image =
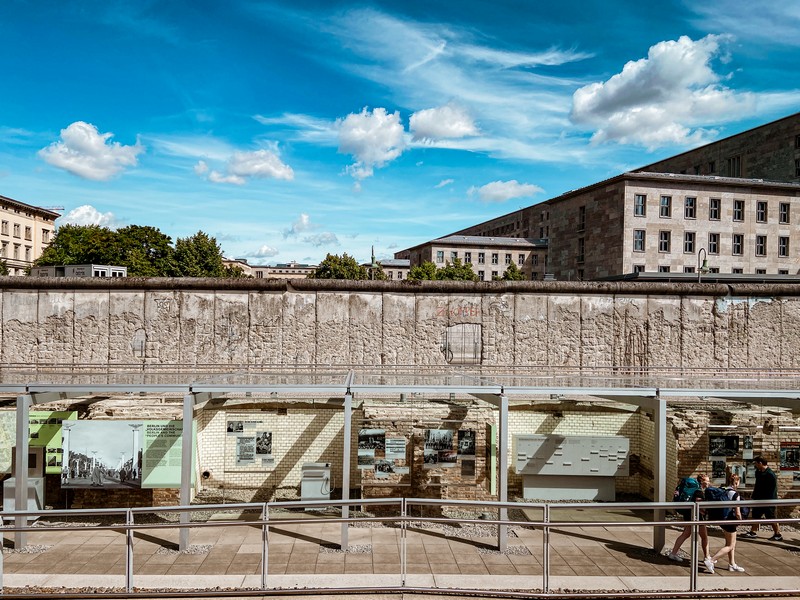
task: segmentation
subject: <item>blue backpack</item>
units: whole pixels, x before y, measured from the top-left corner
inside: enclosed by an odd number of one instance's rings
[[[699,482],[694,477],[684,477],[679,482],[675,490],[673,497],[673,501],[678,502],[686,502],[692,500],[694,495],[700,488]]]
[[[715,502],[726,502],[731,500],[728,493],[730,491],[724,488],[710,486],[705,489],[704,496],[706,501]],[[731,515],[735,515],[735,510],[731,507],[707,507],[706,514],[710,521],[725,520],[731,518]]]

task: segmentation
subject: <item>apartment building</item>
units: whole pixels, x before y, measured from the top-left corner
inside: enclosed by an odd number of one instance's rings
[[[642,167],[638,171],[734,177],[800,183],[800,112],[792,115]]]
[[[316,270],[317,265],[304,264],[293,261],[286,263],[280,263],[273,266],[269,265],[250,265],[247,260],[241,259],[224,259],[222,263],[226,266],[235,266],[241,268],[245,275],[260,279],[267,279],[271,278],[282,279],[294,279],[305,278]]]
[[[522,226],[540,230],[547,240],[547,272],[562,280],[598,279],[636,272],[693,273],[706,261],[709,272],[755,274],[799,274],[800,268],[800,184],[736,178],[638,172],[624,174],[462,230],[457,235],[488,236],[498,229],[516,223],[520,230],[511,229],[512,234],[523,233]]]
[[[438,268],[459,260],[463,263],[471,265],[480,281],[490,281],[501,276],[512,262],[530,280],[542,279],[545,271],[545,258],[547,251],[547,240],[518,237],[499,237],[474,235],[452,235],[430,241],[396,253],[395,258],[409,260],[411,265],[418,265],[427,261],[434,263]]]
[[[4,196],[0,196],[0,260],[4,260],[8,267],[10,275],[23,275],[49,244],[54,234],[55,226],[55,220],[60,217],[59,213],[26,204]]]
[[[404,280],[408,278],[408,274],[411,266],[410,260],[406,259],[385,259],[378,261],[383,270],[388,280]]]

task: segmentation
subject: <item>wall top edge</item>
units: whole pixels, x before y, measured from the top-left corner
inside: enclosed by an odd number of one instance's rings
[[[175,291],[185,290],[215,292],[238,291],[261,292],[352,292],[407,294],[470,294],[483,295],[514,294],[639,295],[691,296],[800,296],[800,284],[778,283],[750,283],[642,282],[618,281],[611,282],[521,281],[466,282],[462,281],[369,281],[302,279],[287,280],[275,279],[163,278],[52,278],[30,277],[0,277],[0,291],[28,290],[49,291],[79,290],[116,291],[140,291],[144,290]]]

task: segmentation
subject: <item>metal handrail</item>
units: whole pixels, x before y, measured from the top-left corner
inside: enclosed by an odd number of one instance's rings
[[[419,589],[407,586],[407,531],[417,523],[467,523],[515,526],[541,530],[543,534],[541,589],[539,596],[550,596],[550,531],[586,527],[630,527],[631,521],[593,520],[582,518],[565,521],[553,520],[553,511],[580,509],[624,510],[646,511],[652,513],[669,509],[690,509],[692,519],[685,521],[642,519],[638,524],[651,527],[692,526],[692,554],[689,576],[690,592],[699,594],[697,583],[697,542],[699,526],[729,524],[731,520],[704,520],[700,518],[701,503],[693,502],[552,503],[548,502],[503,502],[414,498],[375,498],[377,499],[301,501],[123,508],[28,511],[0,511],[0,523],[11,522],[10,526],[2,525],[2,534],[24,531],[48,531],[44,526],[15,526],[16,517],[93,516],[124,516],[124,523],[90,526],[94,530],[123,530],[125,535],[125,588],[130,595],[153,596],[146,590],[134,593],[133,544],[134,532],[138,530],[189,529],[212,527],[262,527],[261,591],[268,589],[269,529],[279,524],[304,524],[376,522],[394,522],[400,525],[400,587],[388,586],[374,589],[397,589],[412,591]],[[415,517],[408,514],[412,506],[461,507],[465,506],[490,508],[498,511],[509,508],[541,510],[541,518],[521,520],[502,518],[477,519],[456,517]],[[260,519],[245,521],[135,523],[136,515],[158,513],[187,513],[214,511],[251,510],[260,512]],[[366,506],[398,506],[397,516],[342,517],[321,515],[312,518],[275,518],[275,509],[331,508],[356,505]],[[794,499],[713,502],[715,507],[736,506],[798,506],[800,500]],[[773,519],[745,519],[735,521],[739,525],[779,523],[799,525],[799,518],[777,518]],[[59,523],[57,531],[85,531],[88,526]],[[749,590],[748,593],[800,593],[800,590]],[[0,556],[0,594],[3,589],[3,562]],[[467,591],[447,588],[449,592]],[[571,595],[559,592],[558,597]]]

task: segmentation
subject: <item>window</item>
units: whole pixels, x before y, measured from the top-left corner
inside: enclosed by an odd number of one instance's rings
[[[743,273],[743,269],[741,268],[732,268],[731,274],[741,274]]]
[[[659,231],[659,252],[666,253],[670,252],[671,240],[671,231]]]
[[[782,224],[790,224],[790,203],[780,203],[779,208],[779,222]]]
[[[633,272],[636,273],[641,273],[645,272],[645,265],[638,264],[633,266]]]
[[[646,233],[645,230],[638,229],[640,230],[634,230],[633,235],[633,252],[645,252],[645,237]]]
[[[789,271],[785,269],[779,269],[778,272],[779,275],[788,275],[789,273]]]
[[[20,224],[15,223],[13,226],[13,236],[17,238],[21,237],[21,228]]]
[[[14,260],[19,260],[19,256],[20,244],[14,244],[13,255]]]
[[[458,260],[458,255],[457,251],[451,251],[450,254],[450,260],[453,264],[456,260]]]
[[[471,264],[472,262],[472,253],[468,251],[466,253],[465,251],[464,260],[465,264]]]
[[[795,159],[795,177],[800,177],[800,159]]]
[[[671,217],[671,200],[672,200],[671,196],[661,196],[660,203],[660,214],[659,212],[660,217],[668,218]]]
[[[42,232],[42,243],[49,243],[49,235],[50,233],[48,229],[43,229]]]
[[[26,226],[25,229],[25,239],[30,241],[31,239],[32,241],[32,229],[30,226]]]
[[[25,249],[25,261],[30,261],[31,259],[31,248],[30,246],[26,246]]]
[[[436,262],[442,264],[440,263],[444,263],[444,251],[437,251],[436,254]]]
[[[745,204],[744,200],[734,200],[733,213],[733,221],[744,221],[744,216]]]
[[[661,273],[669,273],[670,271],[670,266],[659,266],[658,268],[658,272]]]
[[[756,208],[756,218],[757,222],[763,223],[767,222],[767,201],[758,201]]]
[[[699,165],[695,165],[693,169],[695,175],[700,175],[701,173],[701,166]]]
[[[512,262],[512,254],[510,253],[506,253],[505,256],[505,265],[510,265]]]
[[[757,235],[755,239],[755,256],[766,256],[767,236],[765,235]]]
[[[684,253],[695,253],[695,244],[696,236],[695,232],[685,232],[684,235],[683,249]]]
[[[497,253],[492,253],[491,258],[491,264],[495,265],[499,264],[499,254]]]
[[[0,228],[0,233],[3,235],[8,235],[9,233],[9,222],[5,220],[3,220],[1,225]]]
[[[499,272],[495,270],[493,270],[492,273],[492,280],[497,280],[499,276]]]
[[[764,275],[767,273],[766,270],[767,269],[757,269],[756,268],[755,273],[760,275]]]
[[[578,210],[578,226],[577,231],[585,231],[586,207],[581,205]]]
[[[782,236],[778,238],[778,253],[780,257],[789,257],[789,236]]]
[[[721,198],[709,198],[709,220],[720,220],[721,208]]]
[[[260,271],[256,271],[255,277],[260,279],[263,278],[263,272],[259,270]]]
[[[485,273],[483,270],[479,270],[478,273],[478,277],[479,281],[484,281],[485,279]]]
[[[404,279],[403,278],[403,273],[402,271],[398,271],[397,275],[397,279],[400,280]]]
[[[389,280],[393,280],[394,279],[394,275],[393,271],[387,271],[387,275]]]
[[[478,255],[478,264],[485,264],[485,253],[483,252],[479,252]]]
[[[800,149],[800,135],[796,135],[795,138],[795,149]]]
[[[585,259],[585,238],[578,238],[578,254],[577,259],[579,263],[583,263]]]
[[[686,273],[695,273],[695,267],[693,266],[684,266],[683,268],[683,272]]]
[[[696,211],[697,199],[694,197],[685,197],[684,217],[687,219],[696,219]]]
[[[719,267],[709,267],[709,273],[713,273],[718,274],[720,271]]]
[[[743,255],[744,238],[743,234],[733,234],[732,239],[732,255]]]
[[[709,233],[708,242],[708,254],[712,254],[714,255],[719,254],[720,233]]]
[[[518,254],[518,264],[519,266],[523,266],[525,262],[525,254],[521,254]]]
[[[0,247],[0,256],[5,257],[7,257],[7,249],[8,243],[6,242],[2,242],[2,247]]]
[[[708,164],[708,173],[710,174],[714,172],[716,168],[715,161],[709,161]]]
[[[646,195],[640,194],[636,194],[634,197],[634,216],[642,216],[642,217],[646,215]]]
[[[741,177],[741,156],[735,156],[727,159],[727,175],[731,177]]]
[[[534,266],[538,266],[538,255],[534,255],[536,254],[532,255],[532,265]]]

